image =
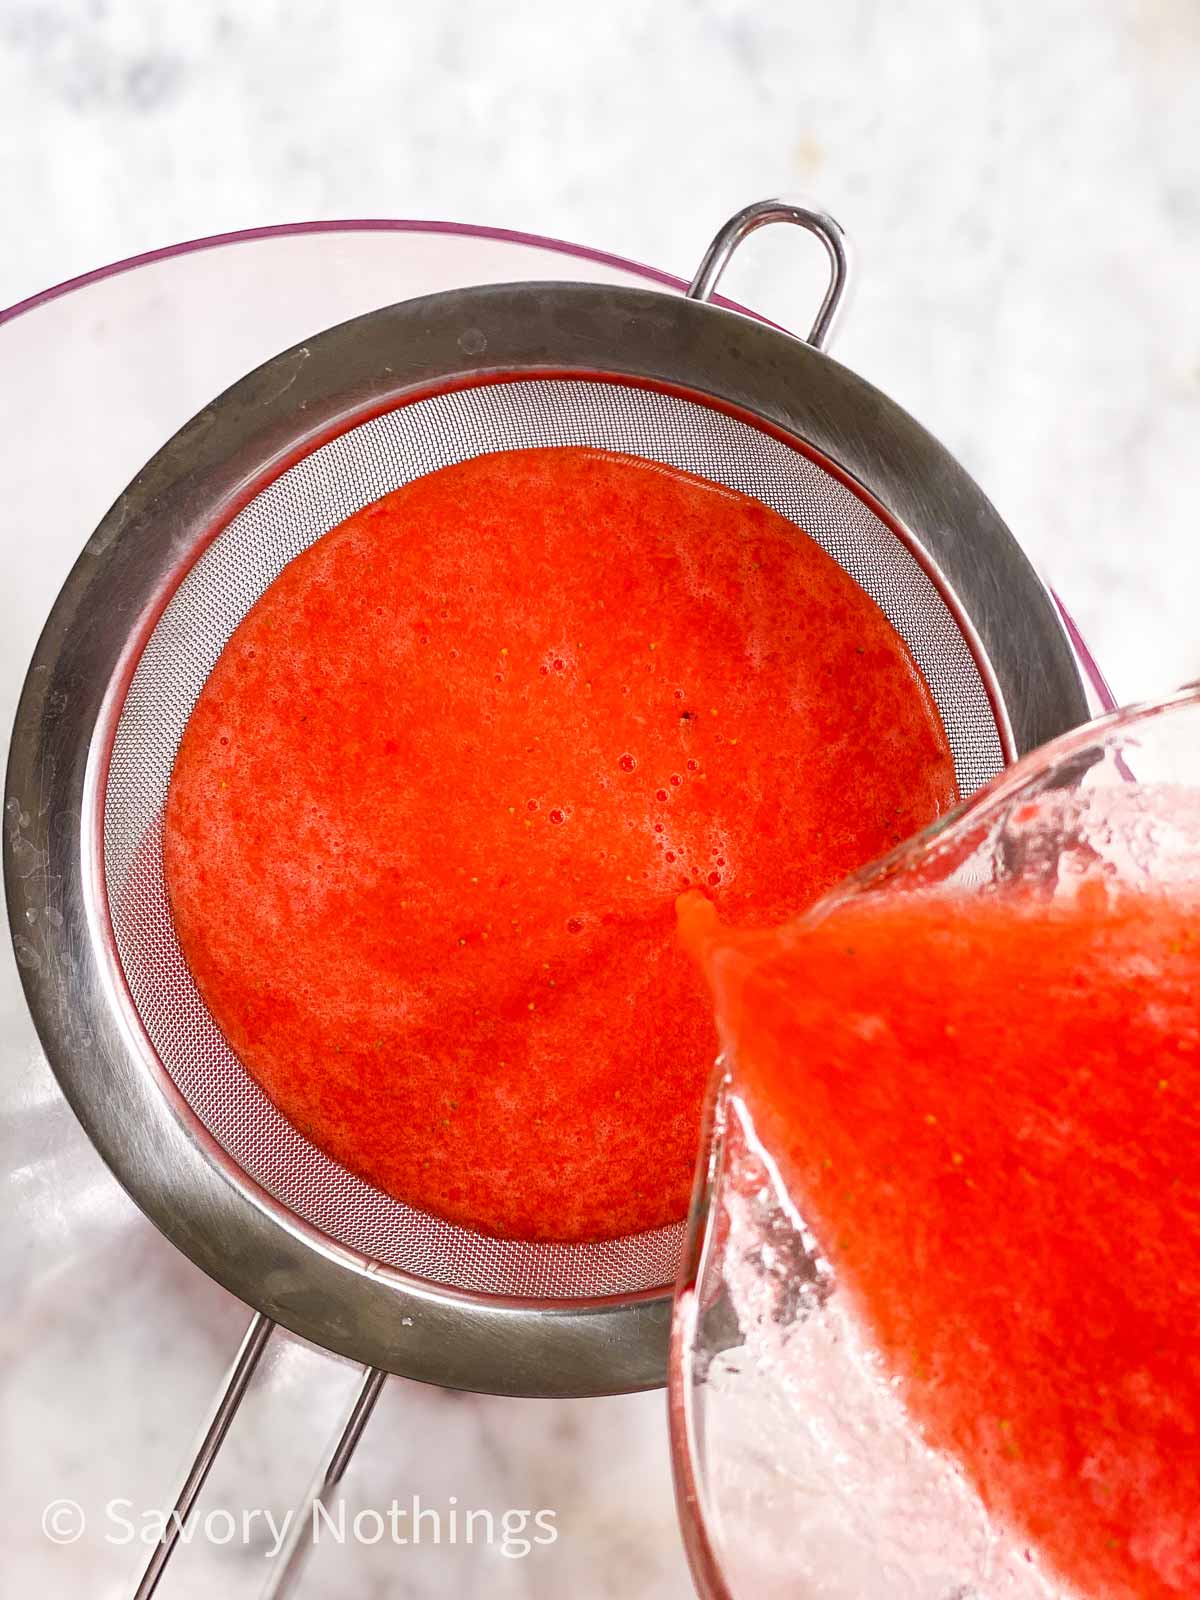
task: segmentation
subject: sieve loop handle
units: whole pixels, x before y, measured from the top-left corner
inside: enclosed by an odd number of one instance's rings
[[[711,299],[733,254],[750,233],[768,224],[783,222],[801,227],[816,236],[825,248],[830,268],[830,281],[806,341],[812,348],[824,349],[843,304],[850,275],[849,250],[846,236],[837,221],[829,215],[785,200],[776,198],[752,203],[731,217],[712,240],[686,293],[688,298],[703,302]]]

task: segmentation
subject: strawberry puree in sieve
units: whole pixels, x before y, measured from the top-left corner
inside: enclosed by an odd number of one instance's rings
[[[957,797],[948,743],[932,698],[907,648],[875,604],[810,538],[756,501],[672,469],[596,450],[539,449],[491,454],[429,474],[358,512],[289,564],[238,626],[199,697],[178,753],[165,813],[165,875],[179,940],[202,995],[235,1052],[284,1114],[324,1151],[392,1196],[476,1231],[527,1240],[595,1241],[668,1224],[684,1215],[696,1152],[700,1098],[717,1043],[703,979],[675,941],[674,897],[699,884],[732,920],[769,925],[947,809]]]

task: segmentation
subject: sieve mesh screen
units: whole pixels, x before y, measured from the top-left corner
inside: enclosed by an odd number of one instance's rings
[[[850,489],[808,457],[767,433],[694,401],[623,384],[566,378],[500,382],[415,401],[359,425],[306,455],[247,504],[188,571],[155,626],[132,678],[115,734],[105,794],[104,879],[117,948],[135,1006],[164,1067],[195,1114],[240,1168],[281,1203],[332,1238],[374,1261],[471,1293],[561,1299],[628,1294],[673,1282],[683,1225],[596,1245],[533,1245],[487,1239],[408,1207],[372,1188],[316,1149],[283,1118],[229,1049],[195,989],[173,930],[163,887],[161,821],[169,776],[185,723],[220,652],[247,610],[290,560],[354,511],[418,476],[491,450],[578,444],[616,450],[675,466],[755,497],[807,531],[870,593],[908,643],[937,701],[953,752],[960,790],[968,796],[1005,764],[995,718],[973,655],[946,603],[911,552]]]

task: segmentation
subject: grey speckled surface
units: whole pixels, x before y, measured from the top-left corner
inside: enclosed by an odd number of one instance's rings
[[[1121,699],[1154,693],[1200,673],[1196,594],[1200,571],[1200,11],[1193,0],[1042,0],[1036,5],[703,0],[341,5],[302,0],[164,6],[157,0],[0,0],[0,306],[94,265],[181,238],[286,219],[357,216],[441,217],[496,224],[594,243],[687,274],[716,223],[745,200],[778,190],[815,196],[840,216],[859,246],[859,288],[836,352],[925,421],[962,458],[1072,606]],[[5,972],[5,1207],[34,1233],[4,1240],[0,1269],[16,1310],[0,1340],[0,1481],[6,1544],[0,1595],[124,1595],[137,1553],[89,1542],[55,1551],[35,1526],[51,1494],[161,1502],[243,1319],[240,1310],[193,1272],[135,1215],[74,1129],[24,1028],[9,968]],[[418,1491],[431,1502],[558,1506],[562,1537],[556,1549],[511,1562],[492,1549],[323,1550],[305,1594],[678,1598],[688,1592],[671,1513],[660,1396],[556,1406],[451,1397],[397,1384],[389,1389],[350,1485],[363,1506]],[[310,1351],[283,1347],[209,1494],[209,1504],[287,1503],[353,1376]],[[744,253],[728,288],[786,323],[803,324],[819,288],[819,265],[796,237],[763,235]],[[52,589],[28,579],[15,528],[5,527],[6,696]],[[254,1594],[262,1569],[258,1551],[189,1549],[164,1595]],[[237,308],[201,334],[210,343],[233,337]]]
[[[988,3],[687,0],[430,5],[274,0],[164,7],[155,0],[4,0],[0,8],[0,181],[8,226],[0,263],[0,304],[103,261],[191,235],[279,220],[355,215],[432,216],[506,225],[591,242],[686,273],[718,219],[748,198],[779,189],[814,193],[841,217],[861,249],[860,290],[838,352],[912,410],[962,457],[1075,605],[1122,698],[1154,691],[1200,671],[1192,596],[1199,571],[1194,507],[1200,387],[1200,13],[1193,0],[1044,0],[1032,7]],[[808,309],[816,275],[793,239],[762,238],[738,273],[737,290],[787,322]]]

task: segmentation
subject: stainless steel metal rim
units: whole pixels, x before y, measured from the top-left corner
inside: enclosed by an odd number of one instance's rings
[[[665,1381],[670,1290],[588,1301],[529,1301],[465,1295],[377,1264],[317,1232],[248,1179],[212,1139],[173,1086],[138,1022],[115,951],[103,883],[102,810],[108,756],[128,681],[158,615],[205,545],[256,492],[320,443],[379,413],[428,394],[516,377],[611,379],[663,389],[742,416],[838,473],[915,552],[954,611],[991,694],[1007,756],[1023,753],[1087,717],[1080,673],[1047,592],[986,498],[946,451],[889,399],[824,354],[769,327],[695,300],[631,288],[549,283],[466,289],[390,307],[332,329],[264,364],[199,414],[141,472],[101,523],[65,584],[36,649],[18,711],[8,768],[5,867],[11,922],[23,931],[21,972],[32,1015],[59,1082],[97,1148],[133,1199],[180,1249],[239,1298],[304,1337],[362,1363],[413,1378],[503,1394],[582,1395],[650,1388]],[[63,919],[26,924],[25,909],[51,906]]]

